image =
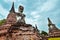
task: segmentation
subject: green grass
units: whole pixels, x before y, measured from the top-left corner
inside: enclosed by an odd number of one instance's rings
[[[48,40],[60,40],[60,38],[48,38]]]
[[[4,20],[0,20],[0,26],[6,22],[6,19],[2,19]]]

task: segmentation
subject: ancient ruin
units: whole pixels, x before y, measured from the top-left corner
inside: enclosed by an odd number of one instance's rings
[[[7,17],[6,22],[7,23],[5,23],[1,26],[0,27],[0,40],[40,40],[41,39],[39,31],[37,28],[37,27],[38,26],[34,27],[30,24],[26,24],[25,21],[25,14],[23,14],[24,7],[23,6],[19,6],[19,7],[18,11],[19,9],[18,14],[16,11],[15,13],[14,4],[13,2],[12,7]]]
[[[48,22],[49,32],[48,34],[49,38],[52,38],[57,37],[55,38],[59,37],[60,39],[60,29],[57,28],[55,24],[53,24],[51,20],[48,18]]]
[[[48,38],[56,37],[60,37],[60,31],[57,27],[56,29],[55,23],[54,25],[48,17],[48,23],[49,31],[48,35],[41,35],[37,27],[37,25],[35,25],[35,27],[30,24],[26,24],[25,20],[25,16],[27,15],[23,14],[24,8],[24,7],[20,5],[18,9],[18,12],[15,12],[14,6],[14,2],[13,2],[11,10],[10,10],[8,15],[6,19],[6,22],[1,26],[0,27],[0,40],[48,40]]]

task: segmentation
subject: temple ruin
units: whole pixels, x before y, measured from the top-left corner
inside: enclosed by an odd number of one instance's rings
[[[54,25],[48,17],[48,23],[49,31],[48,35],[41,35],[37,27],[37,24],[35,27],[30,24],[26,24],[25,19],[26,15],[24,13],[23,15],[24,7],[20,5],[18,9],[18,12],[16,12],[14,6],[14,2],[13,2],[11,10],[10,10],[8,15],[6,19],[6,22],[1,26],[0,27],[0,40],[48,40],[48,38],[56,37],[60,37],[60,31],[55,25],[55,23]]]

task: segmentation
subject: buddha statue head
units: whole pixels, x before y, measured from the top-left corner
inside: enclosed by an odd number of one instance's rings
[[[20,5],[18,10],[21,14],[23,12],[24,8],[24,7]]]

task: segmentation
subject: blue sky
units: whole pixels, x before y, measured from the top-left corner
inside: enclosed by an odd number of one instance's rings
[[[18,11],[19,4],[20,5],[24,6],[25,10],[24,8],[24,13],[26,16],[25,21],[26,19],[26,23],[31,24],[34,26],[36,23],[38,27],[38,29],[42,31],[43,30],[47,32],[48,32],[48,24],[47,26],[48,22],[47,18],[49,17],[52,21],[55,25],[56,24],[57,27],[60,28],[60,0],[0,0],[0,20],[6,18],[8,14],[10,9],[11,9],[12,3],[13,1],[15,4],[15,9],[17,13]]]

